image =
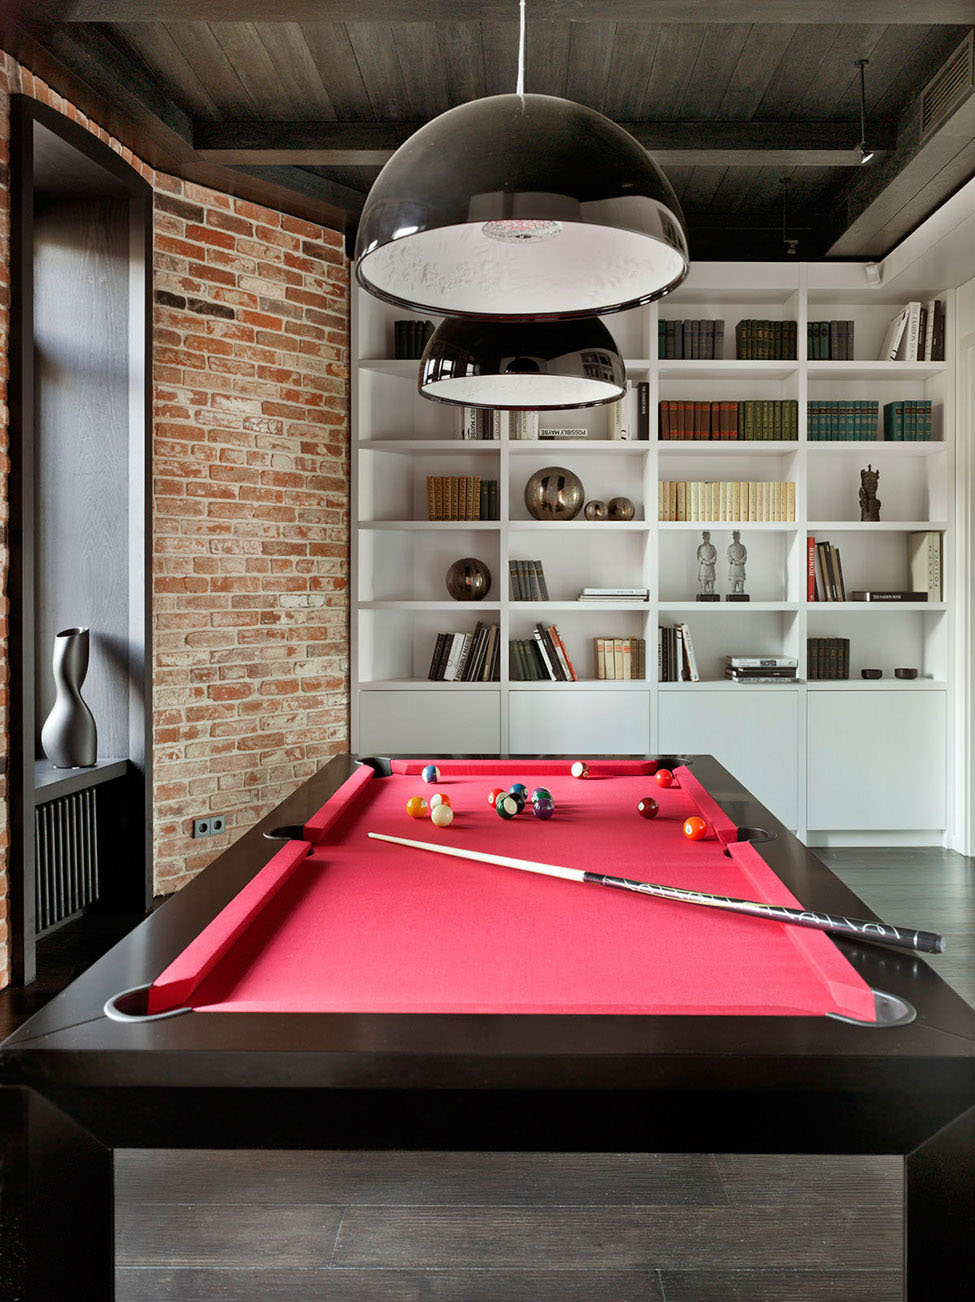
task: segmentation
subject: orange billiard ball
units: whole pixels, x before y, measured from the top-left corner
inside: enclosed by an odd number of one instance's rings
[[[654,776],[657,784],[662,788],[669,788],[673,786],[675,782],[674,775],[670,770],[662,768],[658,770]]]
[[[701,817],[693,816],[686,819],[683,825],[683,833],[688,839],[696,841],[704,839],[707,833],[707,826],[705,822]]]
[[[442,805],[450,807],[451,803],[450,797],[443,793],[437,792],[430,799],[430,805],[431,811],[435,808]]]
[[[426,800],[417,796],[413,796],[406,802],[406,811],[411,818],[420,819],[424,817],[428,811],[428,806]]]

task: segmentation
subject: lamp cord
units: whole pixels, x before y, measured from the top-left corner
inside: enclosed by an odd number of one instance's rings
[[[519,0],[520,20],[518,64],[517,83],[516,92],[520,97],[524,97],[525,55],[526,27],[526,0]]]

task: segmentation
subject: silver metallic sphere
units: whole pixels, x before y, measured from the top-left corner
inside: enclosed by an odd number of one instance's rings
[[[582,509],[585,493],[582,482],[571,470],[558,466],[549,466],[541,469],[531,476],[525,487],[525,504],[532,517],[539,520],[556,521],[566,521],[574,519]]]
[[[593,521],[598,521],[605,520],[607,515],[607,508],[605,502],[598,500],[593,500],[585,503],[584,513],[586,520]]]
[[[634,519],[635,513],[634,503],[626,497],[615,497],[608,503],[608,519],[618,521],[629,521]]]

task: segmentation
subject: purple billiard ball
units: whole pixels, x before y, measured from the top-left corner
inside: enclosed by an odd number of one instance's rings
[[[555,808],[553,800],[546,798],[541,798],[533,801],[533,810],[536,818],[543,820],[548,820],[553,816]]]

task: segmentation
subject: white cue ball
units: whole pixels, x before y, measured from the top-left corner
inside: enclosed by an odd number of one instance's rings
[[[575,778],[584,778],[588,776],[588,766],[586,762],[582,761],[576,761],[571,766],[570,773]]]
[[[447,827],[452,823],[454,816],[452,809],[448,805],[442,804],[438,804],[432,808],[430,815],[431,820],[434,825],[438,827]]]

